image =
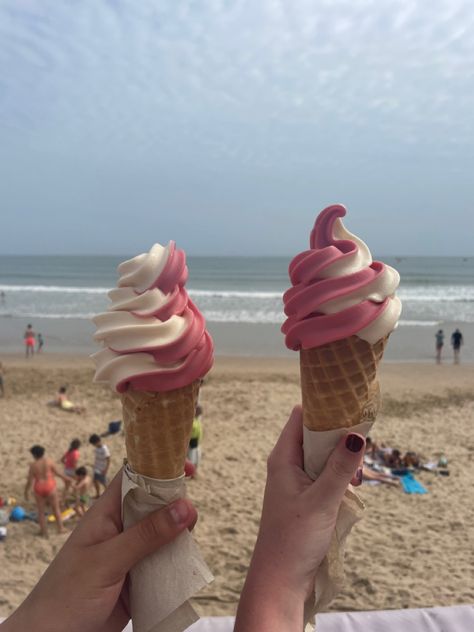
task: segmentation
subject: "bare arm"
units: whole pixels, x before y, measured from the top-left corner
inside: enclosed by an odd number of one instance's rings
[[[110,456],[106,457],[106,465],[103,474],[106,475],[108,471],[110,464]]]
[[[29,499],[28,498],[29,492],[31,488],[33,481],[33,470],[32,465],[30,465],[27,477],[24,493],[25,500]]]

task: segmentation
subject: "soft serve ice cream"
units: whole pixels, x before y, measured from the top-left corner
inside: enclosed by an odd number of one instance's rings
[[[400,280],[398,272],[382,262],[374,261],[366,244],[360,239],[346,230],[340,219],[347,213],[343,205],[332,205],[320,213],[310,236],[310,249],[299,254],[290,262],[289,273],[292,286],[283,296],[287,319],[282,328],[287,346],[294,350],[316,347],[354,335],[372,344],[385,337],[396,327],[401,311],[401,301],[394,295]]]
[[[137,391],[167,391],[180,388],[205,375],[210,369],[213,359],[213,346],[211,338],[206,330],[204,317],[190,299],[184,286],[188,276],[185,254],[172,241],[165,247],[155,244],[148,253],[141,254],[119,265],[118,269],[119,279],[117,288],[109,292],[111,304],[107,312],[93,318],[97,328],[94,338],[105,347],[93,355],[96,365],[95,382],[109,382],[112,389],[123,392],[129,387]]]
[[[190,299],[184,287],[188,277],[185,254],[171,242],[165,247],[155,244],[150,251],[122,263],[118,268],[119,278],[117,288],[108,293],[111,301],[108,311],[93,318],[97,328],[94,338],[104,347],[93,356],[96,364],[95,381],[107,383],[120,394],[127,460],[122,472],[122,518],[124,529],[128,528],[153,511],[185,495],[184,469],[201,380],[211,367],[213,359],[213,343],[205,327],[204,317]],[[130,571],[129,593],[133,627],[138,632],[187,629],[197,618],[188,600],[201,588],[212,580],[212,575],[204,562],[190,533],[186,531],[177,539],[137,564]],[[161,586],[159,604],[156,600],[156,586]]]
[[[400,280],[398,272],[382,262],[374,261],[366,244],[346,230],[340,219],[347,214],[344,205],[332,205],[319,213],[310,236],[310,248],[295,256],[288,267],[292,286],[284,295],[284,308],[287,318],[282,327],[287,347],[299,351],[303,417],[304,470],[312,479],[318,477],[339,440],[349,433],[368,434],[380,407],[381,399],[377,373],[388,337],[397,325],[402,306],[395,293]],[[331,547],[315,578],[315,592],[308,600],[305,609],[308,619],[327,606],[340,589],[343,577],[344,543],[353,525],[360,517],[362,503],[349,487],[340,508]]]

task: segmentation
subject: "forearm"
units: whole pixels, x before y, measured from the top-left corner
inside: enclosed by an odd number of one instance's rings
[[[253,632],[257,629],[261,632],[299,632],[303,629],[304,609],[304,597],[286,583],[283,578],[279,578],[275,575],[276,565],[269,563],[256,551],[252,559],[248,573],[241,595],[237,612],[234,632]]]

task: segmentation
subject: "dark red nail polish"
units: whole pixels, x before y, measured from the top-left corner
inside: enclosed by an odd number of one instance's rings
[[[362,448],[364,444],[363,438],[358,435],[354,434],[349,434],[346,439],[345,445],[348,450],[355,453],[359,452]]]
[[[356,476],[357,480],[361,483],[362,483],[363,477],[363,471],[361,467],[357,469]]]

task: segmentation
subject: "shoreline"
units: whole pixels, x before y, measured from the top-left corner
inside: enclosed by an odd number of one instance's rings
[[[45,340],[44,354],[75,355],[85,357],[97,351],[99,347],[93,340],[95,326],[92,321],[77,319],[58,319],[0,318],[0,356],[23,352],[23,332],[30,321],[36,333],[41,332]],[[408,325],[400,326],[392,333],[384,355],[384,362],[419,362],[434,363],[435,355],[435,331],[443,327],[446,336],[443,352],[443,362],[452,363],[452,350],[448,340],[452,332],[458,325],[464,335],[465,343],[461,351],[461,361],[465,364],[474,364],[474,345],[470,344],[474,337],[474,323],[465,323],[447,322],[433,327],[429,326],[420,327]],[[298,355],[285,347],[284,338],[280,331],[280,325],[271,324],[225,323],[207,322],[208,329],[214,340],[216,357],[233,357],[290,358]]]

